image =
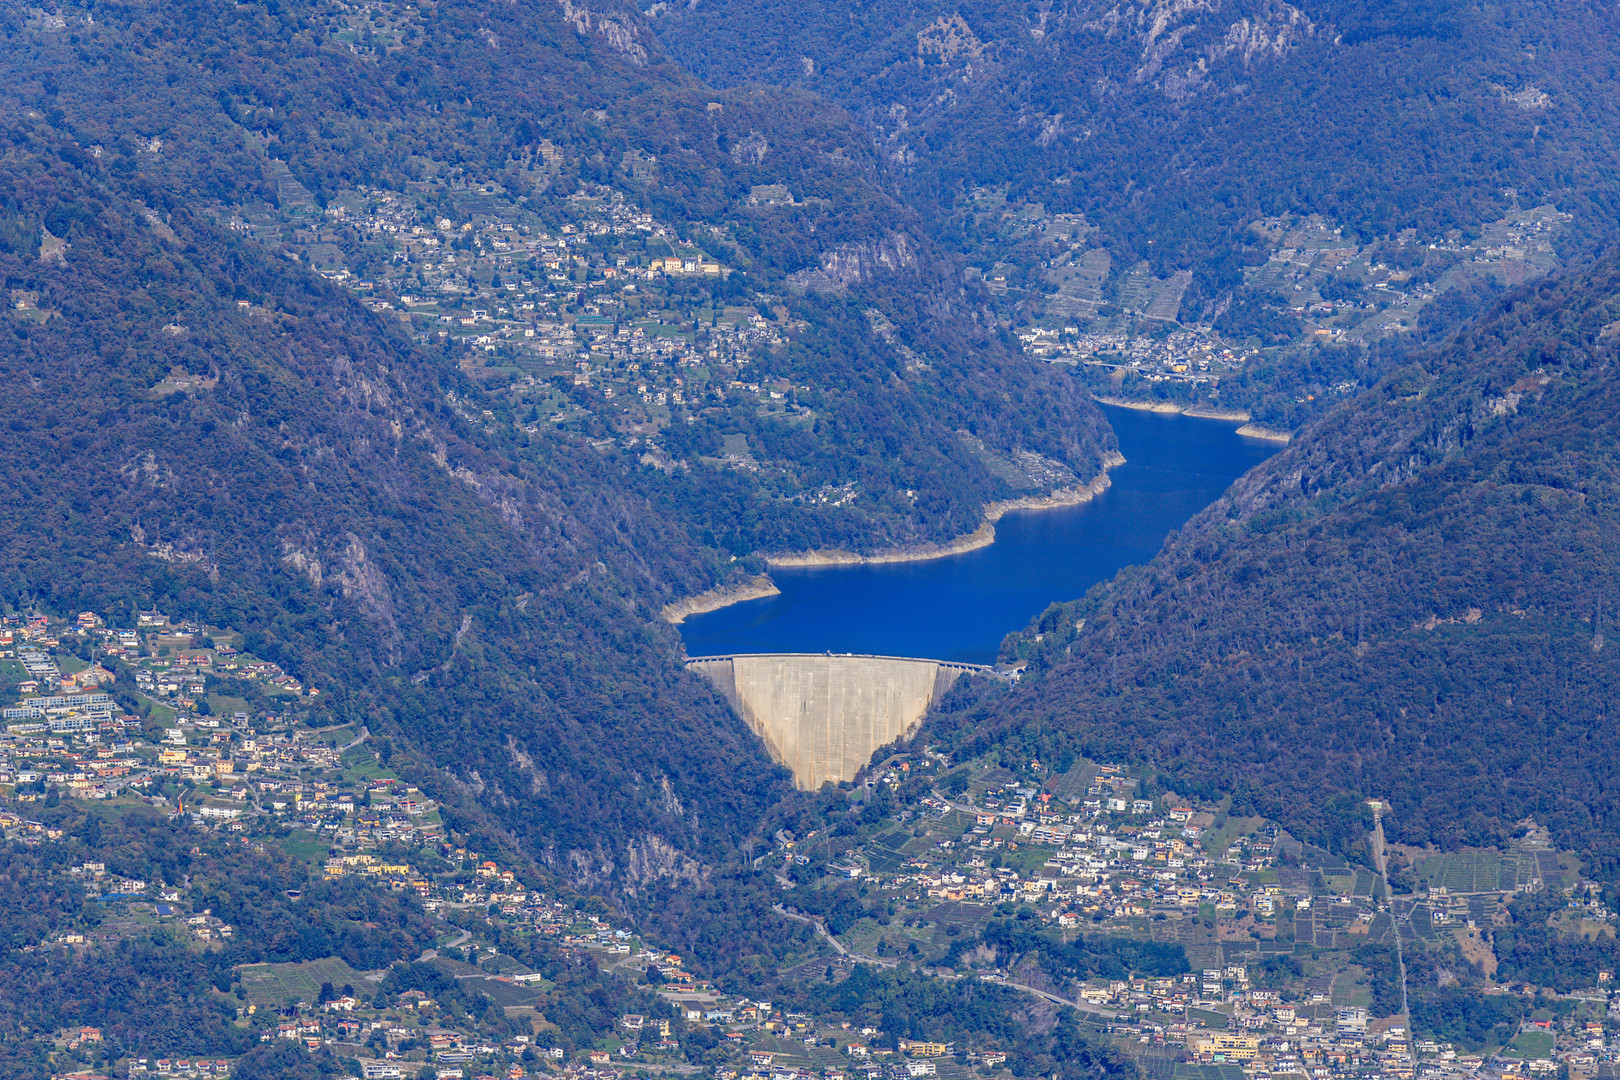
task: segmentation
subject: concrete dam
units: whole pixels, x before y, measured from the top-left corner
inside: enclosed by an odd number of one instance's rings
[[[796,786],[806,791],[852,779],[879,747],[913,735],[930,706],[964,673],[996,674],[987,666],[922,659],[830,654],[753,654],[691,658],[686,667],[707,676],[764,742],[774,758],[793,772]]]

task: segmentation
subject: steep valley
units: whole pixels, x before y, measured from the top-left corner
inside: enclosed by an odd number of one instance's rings
[[[1601,1076],[1620,927],[1613,620],[1620,545],[1615,11],[1570,3],[1188,2],[834,6],[367,0],[88,0],[42,8],[0,1],[0,706],[0,1077],[622,1076],[649,1075],[1231,1080],[1277,1076]],[[1245,417],[1274,436],[1254,466],[1140,564],[1051,606],[1002,642],[996,674],[924,660],[726,658],[707,665],[725,692],[686,666],[677,618],[776,589],[766,574],[979,548],[1004,512],[1102,497],[1121,444],[1093,393],[1168,412]],[[834,740],[813,710],[839,713],[859,739]]]

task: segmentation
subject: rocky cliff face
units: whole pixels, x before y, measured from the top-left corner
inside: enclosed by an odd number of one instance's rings
[[[883,274],[892,274],[916,268],[918,261],[913,241],[903,233],[890,232],[881,237],[860,242],[841,245],[821,255],[819,269],[796,272],[790,279],[801,288],[840,293]]]

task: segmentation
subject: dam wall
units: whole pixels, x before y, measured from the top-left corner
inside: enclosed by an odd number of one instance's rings
[[[690,659],[686,666],[708,677],[765,743],[773,757],[792,771],[797,787],[807,790],[852,779],[878,748],[914,733],[925,713],[962,673],[991,671],[981,666],[923,659],[825,654],[755,654]]]

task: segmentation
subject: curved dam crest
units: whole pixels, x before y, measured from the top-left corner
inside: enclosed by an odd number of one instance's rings
[[[791,770],[797,787],[807,791],[853,779],[878,748],[914,734],[926,712],[962,674],[971,673],[996,674],[987,666],[924,659],[853,655],[777,653],[689,658],[686,666],[710,679],[736,711],[763,740],[774,759]]]

